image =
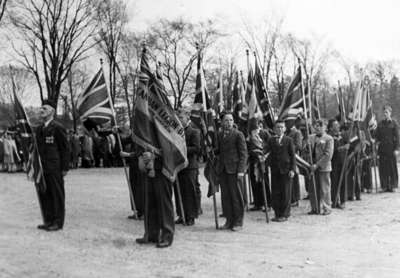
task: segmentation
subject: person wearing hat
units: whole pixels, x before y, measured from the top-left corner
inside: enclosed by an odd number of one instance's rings
[[[43,213],[44,223],[37,227],[47,231],[56,231],[62,229],[64,225],[65,211],[65,201],[64,178],[69,168],[69,145],[65,128],[59,123],[54,120],[55,110],[55,103],[45,99],[39,111],[39,115],[42,123],[36,130],[36,138],[38,150],[40,157],[43,170],[44,181],[39,186],[39,196],[41,207]]]
[[[399,146],[399,133],[397,121],[391,118],[392,109],[388,104],[383,107],[384,118],[378,125],[375,133],[376,141],[378,144],[379,166],[379,174],[381,187],[382,191],[389,192],[394,192],[398,185],[398,172],[397,167],[396,156],[398,152]]]
[[[197,192],[197,184],[199,164],[198,161],[198,155],[201,149],[200,140],[200,130],[192,127],[190,120],[190,111],[186,109],[180,109],[177,114],[185,130],[185,137],[187,150],[188,166],[178,173],[178,177],[180,193],[182,200],[182,202],[185,219],[184,220],[180,210],[181,209],[177,209],[178,220],[174,223],[179,224],[187,223],[185,224],[189,226],[194,225],[194,219],[198,217],[199,207]],[[176,207],[179,208],[178,194],[175,194]],[[177,192],[178,187],[175,187],[175,193]]]

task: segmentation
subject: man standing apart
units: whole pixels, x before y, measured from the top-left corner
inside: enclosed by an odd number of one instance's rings
[[[45,100],[40,110],[40,117],[43,124],[39,126],[36,132],[36,137],[38,149],[43,169],[44,181],[40,187],[39,194],[40,202],[43,211],[44,223],[38,226],[39,229],[43,229],[49,231],[56,231],[63,228],[65,215],[65,202],[64,177],[67,173],[69,165],[69,144],[67,138],[66,130],[58,122],[54,121],[55,108],[55,104],[50,101]]]
[[[384,119],[378,125],[376,132],[376,140],[378,144],[379,166],[379,172],[381,187],[383,191],[390,192],[394,192],[398,185],[398,173],[396,160],[396,156],[398,151],[399,145],[399,141],[398,126],[396,121],[391,118],[392,109],[389,105],[385,105],[383,109],[384,115]]]
[[[286,129],[284,121],[277,121],[275,124],[275,132],[276,136],[272,137],[268,140],[266,150],[269,154],[269,158],[271,170],[272,200],[272,207],[275,213],[275,217],[271,220],[277,222],[282,222],[286,221],[290,215],[292,181],[295,174],[296,163],[294,141],[289,137],[284,135]]]
[[[239,179],[243,179],[246,168],[247,156],[247,149],[244,134],[233,127],[234,123],[232,114],[228,113],[222,117],[222,131],[219,132],[218,137],[218,143],[219,165],[216,172],[220,175],[221,194],[223,211],[226,218],[226,222],[221,229],[230,229],[234,231],[238,231],[242,229],[244,212],[244,202]]]
[[[331,162],[334,150],[334,139],[326,133],[326,121],[321,119],[316,121],[315,126],[316,134],[310,136],[311,146],[312,146],[313,160],[314,164],[311,166],[311,170],[315,173],[318,204],[314,204],[315,196],[311,196],[315,193],[312,189],[310,192],[310,200],[312,209],[308,214],[316,214],[318,205],[321,209],[321,215],[327,215],[331,213],[331,180],[330,173],[332,170]]]

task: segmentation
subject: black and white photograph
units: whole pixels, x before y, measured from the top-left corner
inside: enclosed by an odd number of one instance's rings
[[[399,122],[400,118],[400,2],[393,0],[167,0],[0,0],[0,191],[0,278],[97,278],[166,277],[175,278],[242,277],[400,278],[400,194],[398,189],[400,154]]]

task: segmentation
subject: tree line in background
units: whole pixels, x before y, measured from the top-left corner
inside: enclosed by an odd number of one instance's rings
[[[245,75],[256,59],[261,69],[265,85],[274,106],[278,107],[299,62],[304,69],[305,78],[312,91],[317,97],[322,117],[333,117],[338,113],[336,93],[339,89],[343,92],[348,112],[351,108],[352,98],[357,88],[357,84],[364,76],[368,76],[374,108],[377,112],[386,103],[392,104],[395,117],[400,118],[399,80],[398,61],[375,61],[362,65],[346,59],[323,37],[315,36],[305,39],[283,31],[284,18],[271,17],[256,24],[243,21],[240,27],[233,29],[219,17],[199,22],[192,22],[182,18],[156,20],[144,31],[133,31],[128,27],[135,24],[135,16],[128,15],[126,0],[16,0],[12,1],[0,0],[0,12],[1,28],[12,50],[8,54],[12,59],[12,66],[6,65],[0,67],[0,103],[4,109],[11,100],[10,94],[14,88],[23,100],[48,98],[56,102],[66,118],[76,118],[74,105],[78,95],[85,89],[92,75],[100,64],[93,57],[104,56],[110,94],[119,111],[131,118],[135,99],[140,54],[144,42],[151,51],[152,61],[162,74],[169,95],[175,108],[191,104],[195,93],[197,44],[204,55],[204,66],[207,89],[212,96],[222,87],[228,106],[232,93],[236,74],[240,71]],[[14,77],[16,86],[12,88],[10,76]],[[338,78],[334,78],[337,71],[344,73]],[[246,49],[251,51],[246,63]],[[220,75],[223,81],[220,85]]]

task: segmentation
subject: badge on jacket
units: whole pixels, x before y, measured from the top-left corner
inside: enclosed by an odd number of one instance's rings
[[[54,136],[46,136],[45,139],[45,143],[48,144],[53,144],[54,142]]]

